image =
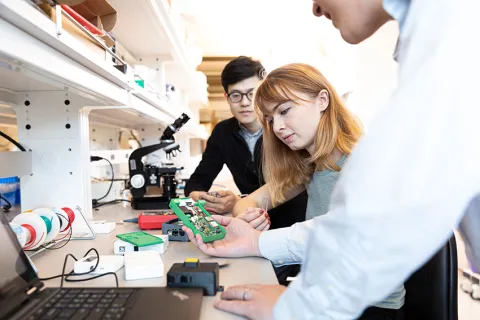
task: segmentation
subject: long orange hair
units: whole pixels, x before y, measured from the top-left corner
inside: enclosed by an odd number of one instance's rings
[[[269,183],[273,206],[285,201],[284,193],[300,184],[307,183],[315,171],[328,169],[340,172],[340,168],[331,157],[335,148],[344,154],[350,154],[353,147],[362,134],[362,128],[360,122],[345,106],[334,88],[322,74],[315,68],[307,64],[296,63],[283,66],[270,72],[257,88],[254,100],[254,106],[263,127],[263,172],[265,180]],[[321,90],[326,90],[329,95],[329,104],[319,122],[315,139],[315,153],[311,155],[305,150],[294,151],[276,137],[273,131],[273,126],[266,120],[266,116],[269,112],[266,107],[266,103],[273,103],[277,104],[292,101],[299,103],[305,100],[295,95],[292,91],[301,92],[315,98]]]

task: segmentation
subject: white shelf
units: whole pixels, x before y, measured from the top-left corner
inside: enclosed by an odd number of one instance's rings
[[[19,71],[24,71],[26,76],[36,79],[45,84],[49,84],[62,89],[66,86],[77,90],[103,104],[114,105],[126,104],[128,100],[128,91],[132,86],[126,76],[91,52],[80,42],[65,32],[58,36],[55,23],[26,1],[10,0],[0,0],[0,32],[2,40],[0,44],[0,54],[16,66],[15,61],[22,66]]]
[[[93,122],[104,122],[108,124],[132,128],[136,125],[156,123],[169,124],[184,111],[175,109],[165,101],[159,99],[145,90],[137,86],[134,81],[92,53],[81,43],[64,31],[58,36],[55,23],[27,2],[19,0],[0,0],[0,61],[0,100],[7,103],[18,104],[22,93],[36,91],[67,91],[73,94],[87,98],[91,105]],[[193,136],[200,137],[204,135],[199,125],[194,125],[190,132]],[[2,116],[0,120],[7,124],[12,124],[12,116]]]
[[[171,15],[169,6],[166,0],[137,0],[133,1],[117,0],[108,0],[118,12],[118,19],[113,32],[119,41],[138,59],[142,59],[142,63],[149,63],[160,60],[170,60],[175,62],[181,74],[182,82],[175,84],[183,89],[193,89],[196,87],[195,74],[194,76],[196,66],[192,66],[187,56],[187,51],[184,40],[185,36],[181,34],[182,26],[177,24]]]
[[[85,217],[92,218],[91,191],[89,122],[120,128],[136,129],[145,125],[170,125],[181,113],[190,111],[176,108],[165,100],[135,84],[133,73],[122,74],[101,54],[96,54],[80,41],[60,28],[48,17],[29,2],[22,0],[0,0],[0,124],[13,125],[17,123],[19,141],[32,152],[10,153],[0,158],[0,163],[4,164],[6,157],[23,157],[17,160],[8,160],[14,163],[7,173],[13,176],[12,168],[18,171],[16,175],[22,176],[21,188],[22,206],[29,208],[44,206],[82,207]],[[182,132],[191,137],[206,138],[205,132],[193,121],[182,128]],[[187,70],[188,66],[177,38],[172,41],[174,59]],[[161,2],[152,1],[147,2],[158,7],[155,12],[162,12]],[[165,29],[173,32],[171,22],[157,20],[161,23],[166,23]],[[128,156],[122,150],[119,158]],[[111,151],[106,151],[107,156],[111,156]]]
[[[166,99],[162,99],[142,88],[141,88],[133,92],[132,105],[136,104],[139,108],[141,104],[140,101],[142,101],[147,104],[153,106],[157,109],[161,110],[164,114],[171,117],[171,119],[166,120],[169,124],[180,115],[179,112],[180,110],[176,112],[174,111],[172,106]],[[147,109],[146,108],[143,104],[143,109]]]

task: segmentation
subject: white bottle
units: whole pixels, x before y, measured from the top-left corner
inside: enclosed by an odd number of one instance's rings
[[[23,248],[25,245],[30,239],[30,232],[28,232],[26,228],[16,223],[11,222],[10,225],[10,226],[15,233],[19,242],[21,247]]]

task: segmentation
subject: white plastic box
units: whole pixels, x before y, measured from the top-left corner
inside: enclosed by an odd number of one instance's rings
[[[164,267],[163,261],[159,253],[154,251],[137,251],[135,252],[126,252],[124,257],[125,259],[125,280],[135,280],[153,278],[163,277],[165,272]]]

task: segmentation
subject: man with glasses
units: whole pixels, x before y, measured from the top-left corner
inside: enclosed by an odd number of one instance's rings
[[[214,194],[207,194],[213,182],[225,163],[231,172],[236,185],[242,194],[250,194],[264,184],[261,167],[262,155],[262,128],[253,109],[253,101],[254,90],[263,77],[264,69],[260,62],[244,56],[240,56],[227,64],[221,74],[221,81],[225,92],[225,96],[230,107],[233,117],[217,124],[207,142],[206,148],[200,163],[185,186],[185,194],[195,200],[202,199],[206,201],[206,208],[215,213],[224,214],[230,212],[240,197],[229,190],[222,190]],[[305,193],[270,211],[271,228],[287,227],[297,222],[304,221],[307,197]]]

